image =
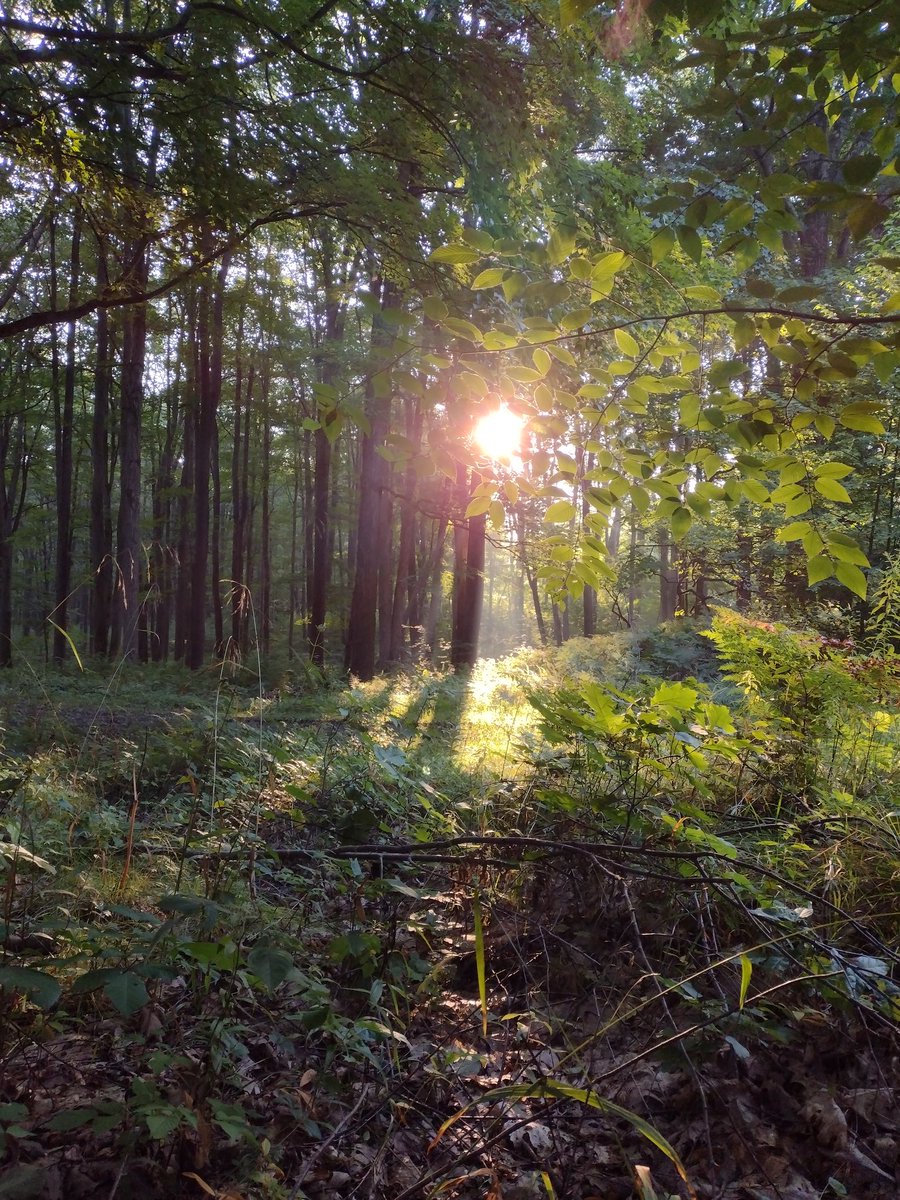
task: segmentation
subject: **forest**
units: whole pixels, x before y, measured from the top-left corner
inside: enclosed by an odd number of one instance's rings
[[[900,1193],[900,252],[900,33],[892,0],[3,0],[0,24],[0,1200],[207,1196],[219,1200],[894,1200]]]

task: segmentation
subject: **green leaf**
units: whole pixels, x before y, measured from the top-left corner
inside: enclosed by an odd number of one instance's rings
[[[691,259],[697,263],[701,261],[703,252],[701,239],[696,230],[683,224],[678,226],[677,233],[678,240],[683,250]]]
[[[485,945],[480,895],[476,889],[473,899],[473,920],[475,944],[476,970],[479,999],[482,1017],[482,1026],[483,1036],[487,1038],[488,1028],[488,1012],[487,1003]]]
[[[885,428],[882,422],[875,414],[882,409],[882,405],[875,402],[862,401],[845,406],[839,415],[839,422],[846,428],[859,431],[868,432],[878,435],[885,433]]]
[[[626,265],[629,256],[623,251],[611,251],[599,257],[595,262],[591,271],[591,279],[595,283],[609,278],[613,276]]]
[[[434,296],[427,296],[423,302],[423,309],[426,315],[432,320],[439,321],[448,315],[449,310],[446,304],[440,297]]]
[[[828,477],[838,479],[842,479],[853,472],[853,467],[843,463],[835,461],[831,461],[818,465],[813,472],[816,477]]]
[[[465,514],[465,519],[467,519],[480,516],[488,512],[493,498],[489,495],[477,496],[471,500],[466,509]]]
[[[809,586],[813,586],[825,579],[831,577],[834,572],[834,566],[831,560],[827,557],[821,554],[815,556],[808,561],[807,566],[807,573]]]
[[[671,228],[665,227],[658,232],[653,238],[650,245],[651,255],[651,260],[654,265],[662,261],[671,253],[676,241],[675,231]]]
[[[829,552],[834,559],[864,567],[869,567],[870,563],[865,553],[856,544],[848,545],[833,536],[829,539],[828,546]]]
[[[714,304],[720,304],[722,299],[721,295],[712,287],[705,285],[697,285],[684,288],[684,295],[691,299],[708,302]]]
[[[622,353],[632,357],[637,357],[641,351],[638,343],[634,337],[626,330],[622,329],[616,329],[614,335],[615,340],[619,349]]]
[[[813,529],[809,521],[798,521],[790,524],[780,529],[776,533],[776,540],[780,542],[787,542],[801,540]]]
[[[61,988],[55,979],[47,973],[24,967],[8,966],[0,968],[0,987],[5,991],[21,993],[43,1010],[54,1006],[61,995]]]
[[[836,479],[829,477],[815,478],[814,485],[816,490],[825,498],[836,502],[845,503],[851,503],[851,497],[844,487]]]
[[[475,343],[480,343],[483,339],[483,334],[473,323],[457,318],[447,318],[440,324],[451,332],[459,336]]]
[[[141,1109],[141,1115],[146,1125],[151,1138],[160,1141],[164,1140],[179,1127],[182,1122],[183,1116],[181,1109],[173,1106],[168,1106],[160,1109]]]
[[[250,952],[247,959],[248,966],[252,972],[263,984],[269,992],[273,992],[285,981],[292,970],[294,965],[291,955],[285,951],[274,947],[263,945],[257,945]]]
[[[851,591],[864,600],[867,593],[867,582],[865,576],[858,566],[844,562],[835,563],[834,573],[838,580]]]
[[[505,272],[504,268],[489,268],[480,272],[472,282],[470,286],[471,290],[479,290],[496,287],[502,284]]]
[[[149,1002],[149,995],[143,980],[132,971],[113,971],[110,978],[103,988],[104,993],[117,1010],[124,1016],[130,1016],[137,1012]]]
[[[476,262],[483,257],[482,253],[478,250],[462,244],[452,244],[435,249],[429,256],[428,262],[455,265],[468,265]]]
[[[739,1009],[743,1009],[746,999],[752,974],[752,962],[746,954],[741,956],[741,978],[739,996]]]
[[[589,308],[581,308],[565,313],[559,323],[562,329],[569,332],[582,328],[592,317],[594,312]]]
[[[567,523],[575,517],[577,512],[575,504],[567,500],[558,500],[549,506],[543,518],[546,523],[555,523],[560,524]]]
[[[680,711],[691,711],[695,706],[698,699],[698,691],[680,682],[662,683],[654,692],[651,698],[651,703],[655,705],[674,708]]]
[[[682,540],[688,533],[693,523],[693,517],[689,508],[682,506],[678,506],[673,511],[670,518],[670,524],[673,536],[678,541]]]
[[[846,160],[841,164],[845,181],[853,186],[857,186],[867,183],[877,175],[882,165],[881,157],[876,154],[864,154]]]
[[[55,1132],[68,1132],[83,1127],[100,1114],[96,1108],[75,1108],[59,1112],[46,1122],[45,1128]]]
[[[758,505],[763,505],[770,502],[770,494],[766,488],[760,481],[753,479],[746,479],[741,482],[741,489],[748,498]]]

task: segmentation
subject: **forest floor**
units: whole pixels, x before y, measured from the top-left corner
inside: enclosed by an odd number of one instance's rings
[[[748,753],[722,779],[693,786],[670,821],[663,790],[685,789],[684,774],[645,775],[650,750],[612,739],[600,758],[559,738],[528,696],[606,677],[621,686],[642,669],[635,644],[611,638],[601,649],[522,653],[456,678],[418,672],[348,689],[289,672],[269,691],[228,675],[190,677],[172,669],[76,675],[17,671],[0,694],[5,747],[0,767],[0,862],[7,861],[0,927],[0,1198],[175,1197],[410,1200],[428,1197],[613,1200],[698,1196],[726,1200],[893,1200],[900,1192],[900,992],[895,985],[900,835],[895,811],[855,810],[842,823],[773,799]],[[690,655],[673,648],[657,675],[705,674],[712,698],[735,700],[699,638]],[[615,791],[633,783],[625,821]]]

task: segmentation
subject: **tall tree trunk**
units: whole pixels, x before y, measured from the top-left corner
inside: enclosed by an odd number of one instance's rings
[[[212,515],[211,572],[211,598],[213,614],[215,657],[221,659],[225,652],[222,594],[222,507],[218,425],[214,424],[213,431],[212,471],[213,502]]]
[[[141,434],[143,399],[143,379],[146,351],[147,316],[146,305],[137,304],[125,309],[121,357],[119,447],[120,493],[117,529],[117,584],[114,600],[113,625],[113,650],[125,656],[137,656],[141,568],[140,522],[141,512]],[[135,273],[140,289],[146,286],[148,268],[145,249],[137,250]]]
[[[455,544],[453,624],[451,650],[451,663],[455,670],[471,666],[477,661],[479,635],[483,603],[486,530],[486,514],[462,518],[472,489],[480,483],[480,477],[473,474],[471,488],[467,483],[465,468],[459,468],[457,495],[461,507]]]
[[[91,429],[91,490],[89,542],[92,577],[91,628],[91,652],[96,655],[105,655],[109,650],[110,616],[114,578],[114,567],[112,559],[112,536],[110,483],[111,479],[109,424],[113,349],[108,311],[102,307],[97,314],[95,372]],[[100,291],[107,283],[107,267],[104,248],[98,243],[97,287]]]
[[[664,528],[660,531],[659,552],[659,622],[664,623],[674,619],[677,610],[679,589],[679,574],[676,563],[676,550],[669,536],[668,529]]]
[[[263,435],[260,492],[261,499],[260,553],[259,576],[259,628],[262,651],[265,656],[269,655],[271,647],[271,612],[272,600],[271,573],[271,466],[272,420],[270,403],[269,362],[267,357],[262,380],[262,407]]]
[[[379,526],[384,520],[384,495],[387,477],[387,463],[378,451],[384,444],[389,426],[391,395],[390,367],[385,362],[390,335],[387,325],[376,313],[372,333],[372,368],[367,386],[367,401],[370,432],[363,436],[362,446],[355,555],[355,569],[345,656],[345,670],[364,681],[374,677],[376,662],[376,635],[379,592],[379,574],[383,567],[384,532]],[[397,307],[400,295],[393,284],[386,282],[380,286],[382,310]],[[373,290],[379,291],[378,280],[373,280]]]
[[[68,603],[71,586],[72,557],[73,463],[73,434],[76,363],[75,351],[76,321],[70,321],[67,327],[62,405],[60,409],[58,390],[54,389],[56,470],[55,476],[57,540],[56,547],[54,608],[53,658],[56,663],[62,662],[68,652],[66,633],[68,626]],[[80,266],[81,212],[77,208],[73,220],[69,265],[68,303],[72,308],[77,301]]]
[[[212,457],[216,441],[215,429],[222,388],[223,321],[224,294],[231,256],[225,255],[214,280],[202,285],[199,303],[197,332],[199,352],[198,391],[194,478],[194,538],[190,593],[191,599],[188,619],[186,665],[195,671],[204,664],[206,648],[207,577],[210,543],[210,486],[212,475]],[[200,244],[205,248],[208,243],[207,233]]]

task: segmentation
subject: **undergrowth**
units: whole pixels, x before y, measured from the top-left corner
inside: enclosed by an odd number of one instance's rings
[[[2,695],[0,985],[0,1195],[215,1195],[220,1197],[607,1196],[634,1190],[641,1196],[893,1196],[898,1132],[890,1067],[900,1006],[897,965],[900,733],[897,680],[889,660],[819,636],[720,612],[711,627],[573,640],[559,651],[526,650],[455,677],[420,672],[348,687],[295,672],[268,693],[240,675],[189,676],[173,669],[9,677]]]

